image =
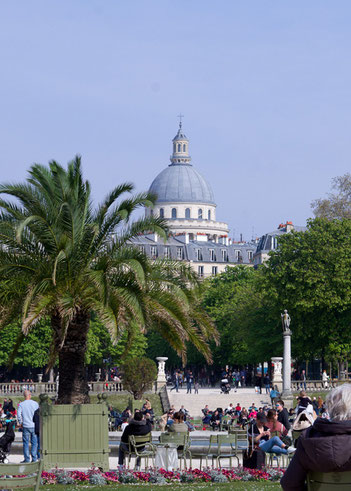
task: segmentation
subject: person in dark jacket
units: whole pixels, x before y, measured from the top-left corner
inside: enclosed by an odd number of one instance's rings
[[[289,430],[291,426],[290,422],[289,421],[289,414],[287,410],[284,406],[284,402],[282,400],[278,400],[276,403],[276,408],[278,415],[278,421],[283,424],[286,429]]]
[[[121,437],[121,442],[119,448],[119,456],[118,463],[120,468],[122,468],[124,463],[124,455],[129,449],[129,436],[133,435],[138,436],[142,436],[146,435],[150,433],[152,429],[151,423],[149,419],[149,414],[144,415],[140,412],[135,412],[134,417],[129,423],[126,427]],[[136,467],[140,467],[140,459],[138,459],[136,463]]]
[[[33,418],[35,434],[37,435],[37,458],[40,459],[40,410],[38,407],[34,413]]]
[[[336,388],[328,395],[326,403],[328,411],[330,416],[330,420],[321,418],[316,419],[312,426],[303,432],[299,439],[296,452],[281,481],[281,485],[284,491],[299,491],[305,489],[305,483],[307,475],[309,471],[323,472],[327,473],[332,472],[342,472],[351,470],[351,384],[345,384]]]

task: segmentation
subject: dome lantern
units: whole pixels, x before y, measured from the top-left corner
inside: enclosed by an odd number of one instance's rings
[[[182,123],[181,119],[182,115],[178,115],[180,119],[178,132],[172,141],[173,143],[173,153],[170,158],[172,164],[186,164],[190,165],[191,158],[189,155],[189,141],[182,129]]]

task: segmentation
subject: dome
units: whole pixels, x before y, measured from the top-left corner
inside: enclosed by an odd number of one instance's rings
[[[182,163],[180,164],[172,163],[155,178],[150,187],[149,191],[157,195],[157,202],[174,202],[215,204],[213,192],[208,182],[194,169],[192,165]]]

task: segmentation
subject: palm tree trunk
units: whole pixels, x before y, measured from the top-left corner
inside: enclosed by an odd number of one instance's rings
[[[70,323],[68,327],[66,337],[63,345],[59,352],[59,375],[58,404],[85,404],[90,402],[88,385],[86,376],[85,359],[85,355],[87,347],[87,335],[89,328],[90,317],[88,313],[81,311],[74,318]],[[55,331],[57,332],[54,325],[56,320],[52,317],[52,323]]]

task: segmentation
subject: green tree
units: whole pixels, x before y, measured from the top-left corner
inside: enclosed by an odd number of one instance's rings
[[[135,400],[141,399],[145,391],[150,389],[152,387],[152,383],[156,380],[157,372],[156,362],[147,358],[144,357],[140,358],[130,358],[123,366],[123,385],[126,390],[132,394]]]
[[[325,357],[328,346],[336,341],[341,345],[348,345],[351,340],[350,324],[351,320],[351,279],[350,275],[351,265],[351,220],[329,220],[317,218],[308,222],[308,228],[306,232],[292,232],[283,236],[279,240],[279,248],[270,254],[270,259],[267,265],[262,268],[264,275],[264,286],[281,310],[287,308],[293,320],[292,324],[293,338],[293,352],[295,356],[306,359],[313,357]]]
[[[42,317],[50,316],[53,335],[49,365],[59,356],[59,376],[58,403],[85,403],[89,401],[86,372],[84,367],[91,312],[107,327],[114,343],[118,341],[124,331],[144,330],[154,325],[179,352],[186,349],[185,343],[189,338],[210,360],[211,356],[207,343],[208,339],[217,335],[211,323],[198,306],[195,277],[187,267],[171,267],[161,263],[152,265],[143,253],[131,245],[131,241],[144,231],[156,231],[162,237],[167,238],[163,219],[150,217],[131,222],[133,212],[138,208],[152,205],[155,197],[146,193],[122,199],[123,195],[134,190],[131,184],[118,185],[97,209],[93,210],[89,183],[83,179],[80,158],[76,157],[66,170],[56,162],[51,162],[48,167],[32,165],[26,184],[4,184],[0,186],[0,193],[11,196],[10,200],[0,200],[0,273],[1,277],[0,302],[0,323],[4,325],[22,316],[22,331],[18,341],[34,327]]]
[[[237,267],[229,268],[225,272],[207,281],[208,287],[203,300],[205,308],[214,321],[221,336],[221,345],[217,348],[213,348],[214,359],[217,364],[223,366],[227,364],[239,365],[250,363],[256,364],[265,360],[269,360],[273,353],[279,353],[281,341],[276,327],[279,322],[280,314],[271,298],[267,293],[262,284],[262,271],[244,266]]]
[[[147,340],[145,335],[137,329],[123,332],[120,339],[117,343],[113,343],[108,329],[98,320],[91,320],[90,329],[88,333],[87,342],[86,363],[88,364],[101,366],[104,359],[111,358],[111,363],[115,365],[120,365],[125,359],[130,358],[140,357],[144,356],[147,346]]]
[[[346,173],[345,175],[334,178],[332,182],[332,188],[334,192],[328,194],[327,198],[322,198],[314,200],[311,205],[315,216],[328,219],[351,219],[351,173]]]

